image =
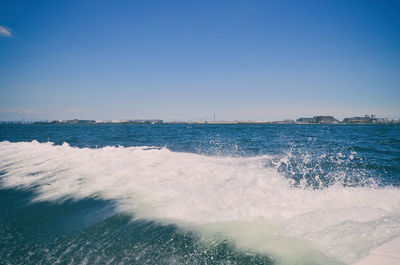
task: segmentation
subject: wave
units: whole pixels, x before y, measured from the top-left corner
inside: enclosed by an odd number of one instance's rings
[[[0,183],[2,187],[36,191],[35,201],[60,201],[68,199],[98,198],[113,201],[121,212],[134,214],[135,218],[140,218],[175,224],[187,229],[199,231],[205,241],[220,238],[233,240],[238,248],[268,254],[285,264],[307,264],[320,261],[324,264],[351,263],[366,254],[371,249],[400,234],[400,189],[391,186],[361,185],[349,186],[337,181],[327,187],[319,188],[295,185],[294,181],[283,174],[276,163],[277,158],[284,160],[288,157],[259,156],[247,157],[212,156],[189,153],[174,152],[166,148],[144,147],[107,147],[96,149],[71,147],[66,143],[57,146],[52,143],[26,142],[13,143],[0,141]]]

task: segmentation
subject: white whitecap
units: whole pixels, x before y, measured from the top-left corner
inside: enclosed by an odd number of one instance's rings
[[[306,264],[311,260],[318,260],[328,257],[325,264],[339,262],[350,263],[367,253],[372,248],[400,234],[400,190],[392,187],[347,187],[335,185],[322,189],[296,187],[273,167],[267,167],[273,158],[268,156],[250,157],[219,157],[187,153],[172,152],[166,148],[140,147],[107,147],[95,149],[71,147],[66,143],[57,146],[51,143],[27,142],[12,143],[0,141],[0,183],[3,188],[34,189],[37,193],[35,200],[46,200],[59,201],[67,198],[78,199],[90,197],[112,200],[120,211],[134,214],[136,218],[143,218],[181,225],[201,232],[206,239],[218,236],[235,240],[237,247],[270,254],[288,264],[301,260]]]

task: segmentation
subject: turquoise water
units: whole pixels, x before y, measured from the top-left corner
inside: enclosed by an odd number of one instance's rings
[[[349,264],[367,254],[369,250],[400,234],[400,126],[391,125],[145,125],[114,124],[110,125],[0,125],[0,260],[5,264],[274,264]]]

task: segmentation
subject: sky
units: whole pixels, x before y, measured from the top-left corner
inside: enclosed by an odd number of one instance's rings
[[[1,0],[0,5],[0,120],[91,119],[103,120],[116,119],[212,120],[215,112],[216,120],[278,120],[319,115],[332,115],[338,118],[375,114],[379,117],[400,118],[400,1],[338,0],[314,1],[310,0],[214,1],[120,1],[73,1],[37,1]]]

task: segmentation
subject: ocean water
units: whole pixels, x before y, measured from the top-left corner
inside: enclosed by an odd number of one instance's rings
[[[131,125],[127,124],[101,125],[6,125],[0,127],[0,264],[272,264],[350,264],[367,254],[370,250],[391,239],[400,235],[400,126],[394,125]]]

